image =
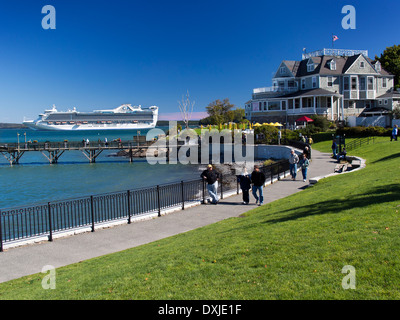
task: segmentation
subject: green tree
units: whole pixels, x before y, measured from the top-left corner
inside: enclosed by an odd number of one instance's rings
[[[230,122],[234,122],[238,123],[242,122],[244,117],[245,113],[244,109],[240,108],[233,109],[234,105],[230,103],[229,99],[227,98],[222,100],[218,99],[210,103],[206,108],[206,110],[209,116],[200,120],[199,123],[205,125],[210,124],[217,125]]]
[[[379,61],[384,69],[394,75],[394,84],[395,88],[399,88],[400,86],[400,45],[395,45],[391,47],[387,47],[381,55],[380,57],[375,56],[375,61]]]

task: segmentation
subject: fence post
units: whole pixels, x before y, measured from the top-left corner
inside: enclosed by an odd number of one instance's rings
[[[91,232],[94,232],[95,230],[94,215],[94,203],[93,196],[90,196],[91,208],[91,213],[92,225],[91,230],[92,228]]]
[[[158,184],[157,187],[157,195],[158,211],[158,217],[161,217],[161,211],[160,196],[160,189]]]
[[[52,232],[52,226],[51,209],[51,205],[49,201],[48,204],[48,215],[49,229],[49,233],[50,231],[48,241],[53,241]]]
[[[273,184],[273,169],[274,165],[272,164],[268,167],[270,167],[270,172],[271,184]]]
[[[277,168],[278,166],[277,175],[277,180],[280,181],[280,168],[279,163],[278,161]]]
[[[3,252],[3,243],[2,228],[2,214],[0,209],[0,252]]]
[[[131,215],[130,200],[130,190],[127,190],[127,201],[128,217],[128,224],[131,224]]]
[[[207,203],[206,202],[205,195],[205,182],[203,178],[202,183],[202,190],[203,200],[203,204]]]
[[[223,199],[223,176],[221,173],[221,180],[220,178],[221,182],[221,199]]]
[[[185,182],[181,181],[181,187],[182,203],[182,210],[185,210],[184,201],[184,183]]]

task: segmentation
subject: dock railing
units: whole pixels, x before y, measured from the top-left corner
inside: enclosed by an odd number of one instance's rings
[[[123,220],[130,224],[133,218],[150,214],[161,216],[162,211],[175,208],[184,210],[186,205],[205,203],[208,196],[204,180],[199,179],[182,181],[148,187],[109,193],[78,197],[73,199],[57,200],[43,203],[0,209],[0,253],[4,248],[4,244],[40,237],[47,237],[48,241],[53,241],[53,235],[82,228],[90,228],[94,233],[96,225]],[[266,183],[272,183],[284,176],[289,169],[288,160],[284,160],[261,168],[267,179]],[[236,175],[232,173],[221,176],[218,191],[222,200],[225,193],[241,193]]]

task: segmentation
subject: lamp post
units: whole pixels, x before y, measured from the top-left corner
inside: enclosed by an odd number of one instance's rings
[[[18,132],[17,135],[17,139],[18,153],[20,151],[19,138],[20,134]]]

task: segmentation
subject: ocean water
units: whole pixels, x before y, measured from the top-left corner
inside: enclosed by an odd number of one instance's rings
[[[135,158],[132,164],[127,158],[111,156],[117,151],[105,151],[96,159],[96,163],[90,163],[81,151],[67,151],[60,158],[57,164],[50,165],[48,161],[41,152],[27,152],[22,156],[18,165],[11,166],[4,157],[0,154],[0,209],[42,202],[66,199],[84,196],[138,188],[179,181],[199,178],[200,171],[196,165],[170,164],[160,164],[152,165],[148,164],[145,158]],[[62,141],[66,139],[70,141],[80,141],[87,138],[91,141],[103,140],[106,136],[109,142],[114,139],[131,140],[137,135],[136,130],[130,131],[109,131],[61,132],[7,129],[2,129],[0,133],[0,144],[6,143],[17,142],[19,132],[19,142],[24,144],[26,134],[27,141],[31,140],[46,141]],[[146,134],[148,130],[141,130],[140,135]]]

